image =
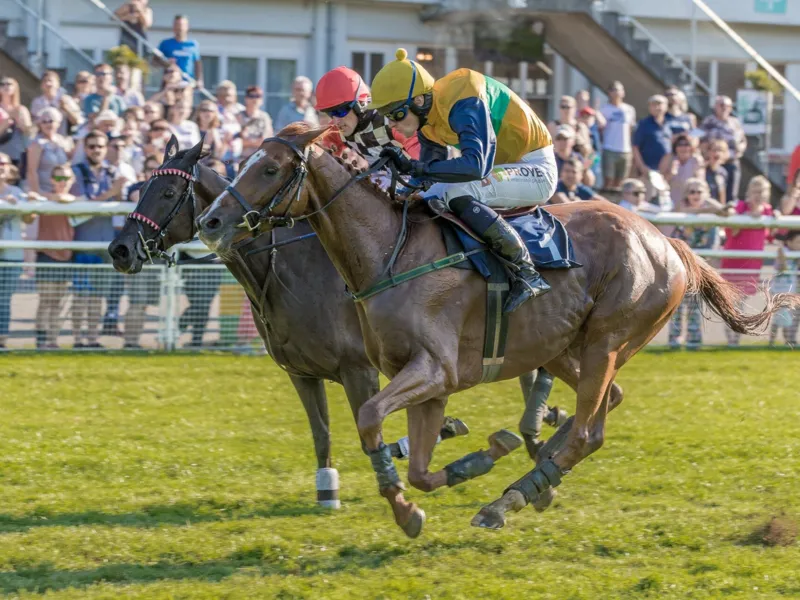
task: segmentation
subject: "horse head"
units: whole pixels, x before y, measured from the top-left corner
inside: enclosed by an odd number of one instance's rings
[[[309,168],[309,158],[315,142],[328,130],[313,128],[304,123],[295,123],[286,127],[274,138],[266,139],[251,157],[243,163],[236,178],[197,221],[197,226],[200,237],[213,251],[223,254],[235,244],[254,234],[278,225],[291,225],[295,219],[314,209],[310,204],[312,193],[305,183]]]
[[[112,258],[114,267],[118,271],[131,274],[139,272],[152,255],[159,255],[175,244],[191,240],[195,233],[194,224],[196,209],[193,185],[197,178],[197,164],[202,156],[203,139],[191,149],[180,151],[177,138],[173,135],[166,146],[164,163],[151,176],[140,191],[140,198],[135,210],[129,215],[125,225],[109,246],[108,251]]]

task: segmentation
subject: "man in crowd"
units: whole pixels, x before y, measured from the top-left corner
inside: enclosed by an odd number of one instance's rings
[[[605,121],[598,120],[598,124],[603,134],[603,151],[602,160],[604,179],[604,188],[618,190],[623,179],[629,176],[632,162],[632,132],[636,122],[636,112],[632,106],[624,102],[625,94],[624,86],[618,81],[614,81],[608,88],[609,103],[603,106],[599,112]]]
[[[660,161],[665,155],[671,152],[671,134],[666,122],[667,100],[663,95],[654,95],[648,100],[649,116],[641,120],[638,125],[633,140],[633,153],[634,163],[642,176],[647,177],[652,170],[658,172]]]
[[[117,117],[121,117],[127,106],[125,100],[117,94],[114,85],[114,71],[110,65],[104,63],[96,66],[94,70],[96,83],[96,89],[95,93],[90,94],[84,99],[83,108],[84,114],[88,115],[107,110],[112,111]]]
[[[104,202],[119,197],[125,184],[125,179],[117,174],[106,162],[108,138],[104,132],[92,131],[86,136],[84,144],[87,159],[74,165],[75,182],[71,191],[78,201],[89,201]],[[100,268],[77,268],[73,283],[72,318],[75,348],[99,348],[98,331],[102,316],[102,299],[107,295],[110,278]],[[80,218],[72,220],[75,234],[74,239],[78,242],[110,242],[115,234],[111,216],[101,216],[87,219]],[[72,260],[79,265],[98,265],[107,262],[107,254],[103,252],[76,252]]]
[[[598,194],[590,187],[581,183],[584,172],[584,165],[582,161],[579,157],[571,157],[564,161],[562,165],[558,184],[555,195],[550,201],[551,204],[558,204],[567,203],[584,200],[607,200]]]
[[[141,92],[131,87],[131,82],[132,72],[130,66],[126,64],[119,64],[114,69],[117,93],[124,101],[127,107],[140,107],[144,105],[144,99]]]
[[[622,197],[619,206],[633,212],[652,213],[660,212],[660,207],[647,201],[647,192],[646,187],[639,179],[626,179],[622,184]]]
[[[273,128],[271,116],[261,109],[264,95],[260,87],[253,85],[247,88],[245,96],[245,109],[237,114],[237,118],[241,127],[241,137],[243,146],[241,156],[241,160],[248,157],[259,147],[263,140],[273,136]]]
[[[721,139],[728,143],[730,158],[723,166],[728,174],[726,196],[728,203],[735,202],[739,197],[739,189],[741,181],[741,169],[740,160],[747,148],[747,139],[739,119],[732,115],[733,104],[731,98],[727,96],[718,96],[715,101],[714,112],[703,120],[701,127],[706,133],[706,139],[710,140]]]
[[[198,88],[203,88],[203,72],[198,41],[188,38],[189,30],[189,22],[188,17],[181,15],[176,15],[173,22],[173,29],[174,37],[163,40],[159,45],[159,49],[168,60],[176,64],[184,74],[196,80]]]
[[[319,122],[317,114],[311,103],[311,98],[313,89],[313,85],[310,79],[304,76],[299,76],[294,81],[292,91],[292,99],[279,112],[275,120],[275,130],[279,131],[291,123],[299,121],[304,121],[313,126],[318,126]]]

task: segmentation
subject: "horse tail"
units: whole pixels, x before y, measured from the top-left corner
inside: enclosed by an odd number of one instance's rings
[[[766,307],[760,312],[750,315],[743,313],[741,308],[747,296],[735,285],[727,281],[704,260],[696,255],[685,242],[669,237],[670,243],[679,256],[687,271],[687,294],[699,294],[712,311],[724,321],[733,331],[744,334],[755,335],[764,333],[772,316],[781,309],[800,307],[800,295],[787,293],[771,294],[765,290]]]

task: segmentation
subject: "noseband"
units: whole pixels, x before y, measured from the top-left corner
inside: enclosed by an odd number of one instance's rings
[[[196,200],[194,192],[194,185],[197,181],[197,163],[192,167],[192,173],[188,173],[182,170],[174,168],[163,168],[153,171],[150,179],[140,193],[139,203],[136,210],[128,215],[127,218],[136,222],[138,229],[138,234],[148,261],[153,264],[153,256],[164,259],[168,266],[174,266],[175,262],[174,256],[168,254],[159,247],[167,233],[167,228],[186,202],[191,199],[192,214],[191,219],[191,239],[195,233],[194,222],[196,215]],[[145,215],[141,214],[138,210],[152,181],[159,176],[177,176],[187,181],[186,187],[174,207],[160,225]],[[145,239],[142,224],[147,225],[155,231],[156,237]]]
[[[293,227],[295,222],[306,220],[313,216],[326,210],[348,188],[355,183],[369,177],[376,172],[391,164],[387,157],[381,158],[363,172],[352,177],[345,185],[335,192],[326,204],[308,214],[298,217],[287,216],[293,203],[289,203],[286,210],[282,216],[271,215],[272,210],[284,201],[284,200],[296,186],[293,202],[299,201],[308,172],[308,158],[310,146],[302,150],[290,141],[280,138],[274,137],[266,139],[261,143],[276,142],[288,147],[299,161],[295,167],[292,176],[283,184],[270,201],[264,208],[257,210],[249,203],[235,187],[235,182],[226,187],[226,191],[237,200],[246,212],[242,221],[236,228],[246,229],[255,236],[262,225],[266,223],[277,227],[282,226]]]

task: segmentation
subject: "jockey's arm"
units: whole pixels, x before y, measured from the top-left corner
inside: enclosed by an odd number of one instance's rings
[[[461,156],[450,160],[438,158],[430,160],[424,149],[421,155],[421,179],[429,181],[449,183],[467,182],[482,179],[486,174],[487,168],[491,167],[496,142],[493,133],[488,108],[477,96],[458,101],[452,108],[449,117],[449,126],[458,136]]]

